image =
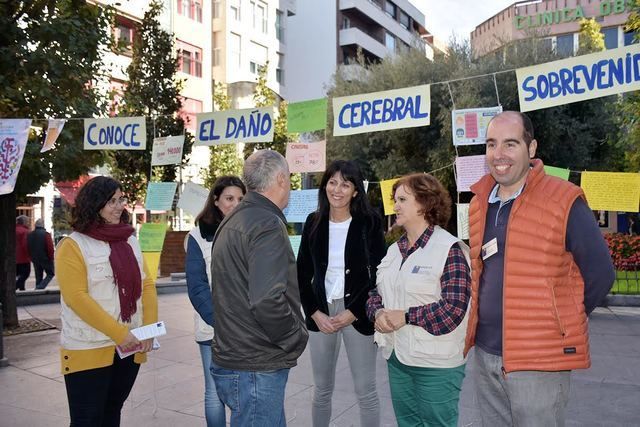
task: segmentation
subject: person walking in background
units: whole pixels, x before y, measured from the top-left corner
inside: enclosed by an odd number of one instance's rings
[[[243,199],[246,189],[240,178],[233,176],[222,176],[216,180],[210,192],[204,207],[195,220],[196,227],[191,230],[185,243],[186,257],[185,266],[188,294],[196,313],[194,313],[195,327],[195,338],[200,351],[204,371],[205,387],[204,401],[206,422],[208,427],[222,427],[226,426],[224,405],[217,394],[213,377],[210,370],[212,357],[211,346],[214,333],[214,313],[211,290],[211,252],[213,239],[220,223],[239,203]]]
[[[27,238],[29,231],[30,221],[29,216],[21,215],[16,218],[16,241],[15,245],[16,249],[16,290],[25,290],[25,283],[29,276],[31,271],[31,260],[28,249]]]
[[[44,222],[42,218],[35,221],[35,229],[29,233],[27,237],[27,241],[29,253],[34,266],[35,276],[36,280],[35,289],[45,289],[54,276],[54,252],[53,241],[51,236],[44,227]],[[46,272],[46,276],[43,280],[43,272]]]
[[[318,194],[318,209],[307,217],[304,227],[297,261],[298,283],[307,326],[310,333],[309,342],[314,381],[314,391],[312,409],[312,418],[314,427],[328,427],[331,419],[331,402],[335,382],[336,366],[342,340],[345,346],[360,408],[360,425],[374,427],[380,425],[380,407],[376,389],[376,362],[377,348],[373,340],[373,324],[366,316],[366,302],[369,292],[375,285],[375,269],[385,253],[385,242],[380,218],[370,207],[364,187],[361,173],[355,162],[338,160],[331,163],[323,175]]]
[[[287,234],[286,220],[282,211],[288,204],[290,188],[290,177],[288,165],[284,157],[273,150],[259,150],[250,155],[244,164],[243,179],[248,191],[243,200],[220,224],[213,245],[211,267],[215,321],[212,369],[218,395],[231,410],[231,427],[266,427],[285,426],[284,394],[290,368],[294,367],[306,346],[308,335],[302,315],[297,279],[295,258]]]
[[[563,426],[569,395],[571,370],[590,367],[587,316],[608,292],[615,278],[615,273],[608,249],[581,189],[568,181],[546,175],[542,161],[534,158],[537,147],[530,118],[520,112],[506,111],[492,118],[487,129],[486,158],[490,173],[470,188],[475,194],[470,205],[470,237],[473,278],[471,311],[464,354],[475,344],[475,350],[470,363],[473,367],[477,403],[483,425]]]
[[[470,292],[469,247],[442,228],[448,223],[452,203],[449,194],[439,181],[431,175],[420,173],[402,177],[393,186],[395,222],[404,228],[405,234],[389,248],[378,269],[377,288],[371,291],[367,306],[369,319],[375,320],[375,339],[387,361],[392,401],[398,426],[456,426],[458,419],[458,405],[466,361],[462,351],[467,326]]]
[[[132,226],[128,224],[129,214],[125,208],[127,200],[118,181],[108,177],[98,176],[85,183],[78,193],[72,213],[73,233],[61,241],[56,252],[55,264],[61,296],[61,366],[68,397],[71,426],[119,426],[122,407],[132,388],[142,362],[146,361],[146,353],[152,349],[152,339],[139,341],[129,330],[157,322],[157,297],[154,283],[143,261],[142,254]],[[116,353],[116,344],[125,352],[139,350],[137,354],[121,359]]]

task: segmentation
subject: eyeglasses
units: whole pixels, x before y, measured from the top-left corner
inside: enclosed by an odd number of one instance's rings
[[[121,205],[122,206],[127,204],[128,200],[126,197],[121,197],[117,199],[115,198],[110,199],[107,203],[108,206],[113,208],[114,207],[117,205]]]

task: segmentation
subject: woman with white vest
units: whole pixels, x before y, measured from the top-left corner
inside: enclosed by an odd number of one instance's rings
[[[109,177],[100,176],[90,180],[78,192],[72,214],[73,233],[61,241],[56,252],[55,264],[61,295],[61,362],[69,404],[71,426],[119,426],[121,409],[133,386],[141,363],[146,361],[146,353],[152,349],[152,339],[139,341],[129,330],[157,322],[157,298],[155,284],[146,270],[139,245],[134,235],[135,229],[128,224],[129,214],[125,208],[127,201],[119,182]],[[116,344],[125,352],[137,350],[137,354],[120,359],[116,351]]]
[[[464,374],[465,360],[463,353],[470,297],[469,247],[443,229],[449,219],[451,211],[451,198],[440,182],[431,175],[418,173],[402,177],[393,186],[396,223],[404,228],[405,234],[390,248],[378,267],[377,288],[371,291],[367,306],[367,314],[375,323],[375,338],[387,362],[392,401],[399,427],[420,425],[439,426],[456,426],[458,417],[458,401]]]
[[[205,382],[205,415],[208,427],[225,427],[225,409],[223,403],[218,397],[213,377],[210,370],[212,356],[211,345],[214,333],[214,313],[211,290],[211,254],[213,239],[218,226],[225,216],[233,210],[244,197],[246,189],[240,178],[233,176],[222,176],[216,180],[203,209],[195,219],[196,227],[190,231],[185,242],[186,257],[185,265],[188,293],[191,303],[196,311],[194,315],[195,325],[195,338],[199,348],[202,360]]]

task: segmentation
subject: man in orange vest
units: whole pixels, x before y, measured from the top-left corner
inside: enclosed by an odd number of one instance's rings
[[[476,387],[477,401],[483,425],[551,426],[564,425],[565,409],[569,398],[570,370],[590,367],[587,316],[608,292],[615,278],[615,273],[608,249],[580,188],[567,181],[545,174],[543,162],[534,158],[537,146],[530,119],[520,112],[506,111],[492,118],[487,130],[486,159],[490,173],[470,188],[475,194],[470,206],[470,238],[472,269],[472,301],[465,348],[465,354],[475,344],[474,356],[470,362]]]

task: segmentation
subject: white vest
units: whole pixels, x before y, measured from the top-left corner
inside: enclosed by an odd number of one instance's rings
[[[82,254],[87,272],[88,293],[91,298],[105,311],[113,318],[120,321],[120,304],[117,286],[114,280],[113,272],[109,261],[110,249],[109,243],[94,239],[81,233],[75,232],[68,236],[77,243]],[[81,319],[65,302],[61,294],[61,318],[62,322],[61,343],[62,347],[68,350],[81,350],[105,347],[115,345],[111,338],[94,328]],[[132,247],[140,272],[142,282],[146,278],[143,270],[142,255],[138,242],[134,236],[130,236],[127,243]],[[142,308],[141,297],[137,302],[137,308],[136,313],[132,315],[130,323],[125,323],[130,330],[142,325]]]
[[[185,239],[184,243],[185,253],[187,249],[187,242],[189,236],[193,237],[201,250],[205,265],[206,272],[210,290],[211,288],[211,261],[212,241],[210,242],[202,237],[199,227],[197,226],[191,230]],[[212,340],[214,335],[214,329],[204,321],[198,313],[194,311],[194,332],[196,341],[200,342]]]
[[[397,243],[391,246],[378,267],[377,278],[377,289],[382,298],[385,308],[406,310],[411,307],[427,305],[441,300],[441,286],[440,281],[449,251],[453,244],[458,243],[469,264],[469,247],[446,231],[436,225],[432,235],[424,248],[419,248],[409,256],[401,266],[402,257]],[[393,351],[400,362],[409,366],[436,368],[453,368],[465,363],[463,353],[468,317],[466,313],[463,321],[455,330],[447,334],[436,336],[431,334],[421,327],[413,325],[407,325],[392,333],[383,334],[376,332],[374,338],[381,348],[383,356],[388,360]]]

